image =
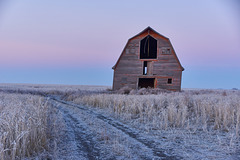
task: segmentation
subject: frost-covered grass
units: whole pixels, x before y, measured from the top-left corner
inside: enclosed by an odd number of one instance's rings
[[[39,96],[26,95],[14,94],[0,93],[0,159],[4,160],[7,159],[22,159],[28,157],[32,157],[37,156],[41,153],[49,149],[50,139],[51,134],[49,131],[49,122],[52,118],[49,117],[49,113],[50,111],[49,106],[43,98]],[[51,129],[54,130],[54,128]]]
[[[74,102],[96,107],[103,108],[108,108],[118,115],[126,119],[135,119],[138,121],[156,129],[180,128],[193,129],[201,129],[205,131],[214,130],[219,129],[224,131],[235,130],[236,136],[240,135],[239,134],[240,108],[240,93],[231,91],[227,92],[219,92],[201,93],[195,94],[191,92],[175,93],[163,93],[156,95],[131,95],[109,94],[98,94],[85,96],[74,99]]]
[[[170,155],[179,156],[185,159],[240,159],[239,151],[240,147],[239,139],[240,131],[239,127],[240,115],[240,90],[185,90],[182,92],[166,92],[162,90],[152,90],[148,89],[132,90],[125,88],[119,91],[115,92],[101,88],[92,86],[89,90],[87,86],[82,87],[66,86],[39,86],[31,85],[15,87],[5,87],[0,85],[0,91],[4,89],[6,93],[23,93],[30,94],[51,95],[61,96],[62,99],[87,106],[91,109],[98,111],[107,117],[111,117],[122,122],[132,130],[139,134],[144,139],[152,139],[159,149],[165,151]],[[104,128],[100,122],[99,127],[94,127],[94,129],[99,130],[100,139],[106,142],[107,149],[110,146],[121,155],[127,155],[131,157],[135,155],[122,148],[130,148],[133,146],[128,145],[129,139],[123,140],[118,138],[114,140],[112,132],[108,133],[108,129]],[[10,144],[10,151],[5,152],[10,158],[14,150],[13,143]],[[21,104],[25,104],[23,99],[18,101],[14,101],[13,105]],[[33,105],[31,101],[26,101],[27,104]],[[39,151],[39,150],[31,152],[34,154]],[[92,118],[84,118],[91,120]],[[91,125],[87,126],[91,129]],[[115,137],[118,137],[117,132]]]
[[[195,159],[204,159],[209,158],[218,159],[229,157],[231,155],[236,155],[240,146],[239,142],[240,126],[240,92],[231,90],[187,90],[182,92],[158,93],[154,91],[146,92],[142,95],[142,91],[130,91],[131,95],[119,94],[95,94],[83,96],[71,95],[71,100],[75,103],[95,107],[113,113],[117,117],[134,127],[141,130],[149,136],[156,136],[156,141],[163,145],[163,149],[173,149],[173,152],[186,158]]]
[[[99,91],[109,89],[112,87],[108,86],[101,86],[77,85],[69,85],[45,84],[22,84],[0,83],[0,90],[5,90],[3,91],[10,90],[19,91],[23,91],[28,92],[26,91],[35,92],[41,92],[54,94],[59,93],[63,93],[77,91],[81,90],[90,91]]]

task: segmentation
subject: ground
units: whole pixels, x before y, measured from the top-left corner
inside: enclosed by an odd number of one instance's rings
[[[109,115],[103,113],[102,111],[91,108],[88,108],[68,102],[63,101],[56,98],[50,98],[51,103],[55,105],[63,115],[65,122],[65,126],[66,128],[62,130],[61,141],[59,148],[58,159],[65,159],[70,157],[73,159],[79,159],[80,156],[82,160],[83,159],[181,159],[180,157],[172,155],[161,149],[157,143],[152,138],[148,138],[138,130],[129,126],[114,118]]]
[[[93,107],[75,103],[64,99],[61,94],[57,93],[55,89],[60,86],[48,86],[26,85],[8,85],[6,86],[1,86],[1,91],[16,91],[20,94],[41,94],[48,102],[52,107],[56,109],[62,120],[58,127],[58,133],[52,138],[56,139],[53,149],[49,152],[51,159],[125,159],[208,159],[240,159],[240,154],[239,145],[230,143],[237,143],[238,139],[231,142],[231,133],[215,132],[207,132],[176,129],[161,130],[152,128],[151,130],[142,124],[135,124],[135,121],[130,119],[128,120],[120,117],[107,109]],[[61,86],[62,92],[66,92],[66,88],[72,88],[72,90],[77,90],[82,87],[77,88],[66,86]],[[104,87],[98,86],[98,90],[104,90],[109,87]],[[91,91],[95,87],[89,87]],[[25,92],[21,91],[25,87]]]

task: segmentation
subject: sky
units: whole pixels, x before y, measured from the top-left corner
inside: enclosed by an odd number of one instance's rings
[[[19,1],[15,0],[0,0],[0,83],[18,83],[51,84],[104,85],[112,86],[113,72],[112,67],[116,62],[122,51],[128,39],[137,34],[147,27],[150,26],[159,33],[169,38],[182,65],[185,69],[182,76],[182,88],[196,88],[225,89],[240,88],[240,2],[237,0],[203,0],[199,1],[195,0],[151,0],[147,1],[139,0],[126,0],[116,1],[104,0],[100,1],[94,0],[87,1],[81,0],[23,0]]]

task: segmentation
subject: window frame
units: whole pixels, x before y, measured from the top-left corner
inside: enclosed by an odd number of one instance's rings
[[[161,47],[160,51],[161,55],[170,55],[172,51],[171,47]]]

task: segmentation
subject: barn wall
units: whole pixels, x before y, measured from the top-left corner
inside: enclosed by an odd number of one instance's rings
[[[138,80],[137,76],[142,74],[142,63],[143,62],[139,61],[138,49],[139,51],[139,40],[131,40],[127,45],[124,50],[120,60],[117,67],[114,72],[114,84],[113,88],[114,90],[119,89],[125,86],[127,86],[131,88],[136,89]]]

